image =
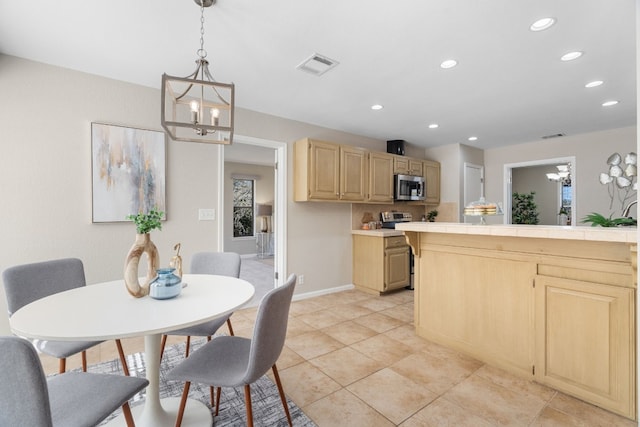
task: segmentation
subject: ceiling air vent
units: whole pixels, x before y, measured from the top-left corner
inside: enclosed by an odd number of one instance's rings
[[[565,134],[563,133],[556,133],[558,134],[553,134],[542,136],[542,139],[549,139],[561,137],[565,136]]]
[[[315,75],[320,76],[333,68],[339,64],[338,62],[320,54],[315,53],[304,61],[295,67],[298,69]]]

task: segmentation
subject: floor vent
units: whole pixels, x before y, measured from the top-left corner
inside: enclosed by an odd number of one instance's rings
[[[318,76],[320,76],[333,68],[339,64],[338,62],[320,54],[315,53],[304,61],[295,67],[298,69]]]
[[[566,135],[567,134],[561,133],[556,133],[558,134],[553,134],[542,136],[542,139],[548,139],[562,137]]]

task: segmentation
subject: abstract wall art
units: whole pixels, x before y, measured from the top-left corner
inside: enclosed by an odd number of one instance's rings
[[[130,214],[145,213],[155,207],[166,213],[166,145],[164,132],[97,123],[91,123],[92,151],[92,222],[110,222],[129,221],[125,218]]]

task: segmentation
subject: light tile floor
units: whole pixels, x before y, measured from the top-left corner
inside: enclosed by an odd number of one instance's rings
[[[351,290],[292,303],[286,344],[278,365],[285,392],[312,419],[321,427],[353,426],[474,426],[636,426],[636,423],[536,383],[524,380],[416,336],[413,327],[413,291],[403,291],[384,296],[374,296],[355,290]],[[257,309],[252,308],[233,313],[232,322],[237,335],[250,336]],[[114,342],[106,342],[89,351],[89,363],[117,358]],[[143,351],[142,339],[127,339],[122,341],[126,352]],[[55,372],[58,364],[54,359],[42,356],[46,372]],[[68,361],[69,370],[79,366],[79,357],[75,356]],[[181,342],[181,337],[170,337],[169,343]]]

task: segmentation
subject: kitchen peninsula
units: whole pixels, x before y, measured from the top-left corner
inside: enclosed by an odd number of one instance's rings
[[[635,228],[610,228],[409,222],[395,227],[404,232],[415,253],[415,322],[417,335],[468,354],[487,363],[541,383],[632,419],[636,419],[636,365],[635,296],[637,284],[637,240]]]

